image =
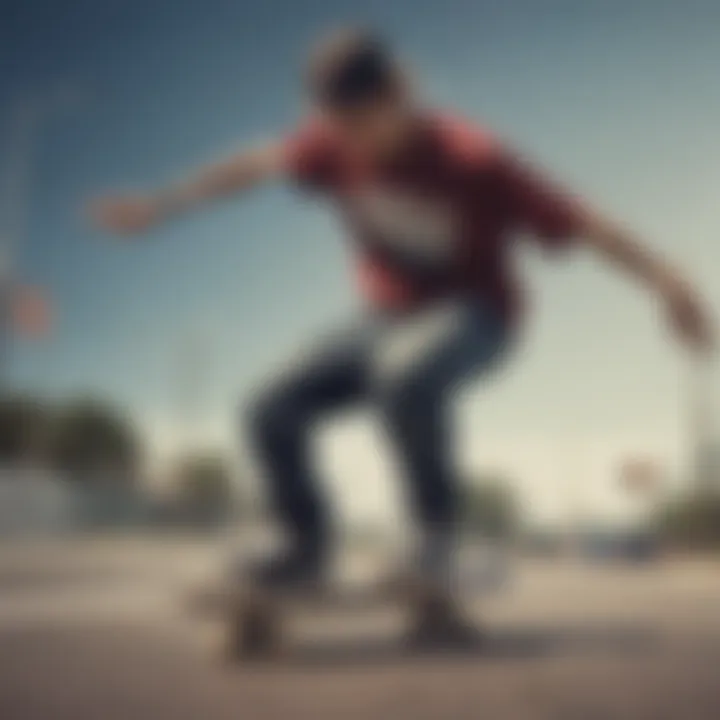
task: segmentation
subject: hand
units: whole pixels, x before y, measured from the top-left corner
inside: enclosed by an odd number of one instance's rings
[[[113,197],[102,199],[91,204],[89,210],[90,217],[99,227],[107,231],[124,235],[138,234],[148,230],[161,221],[162,217],[162,207],[160,202],[153,198],[140,196],[128,196],[126,197]]]
[[[689,286],[679,281],[671,281],[663,287],[662,294],[668,319],[672,329],[679,339],[695,351],[706,354],[712,353],[715,346],[715,331],[710,317],[701,301]]]

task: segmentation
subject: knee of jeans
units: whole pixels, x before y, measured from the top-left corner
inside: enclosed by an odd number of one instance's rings
[[[381,410],[387,421],[396,426],[407,427],[412,426],[418,418],[425,416],[433,411],[439,401],[439,394],[436,387],[421,376],[404,376],[384,383],[379,390],[379,402]]]

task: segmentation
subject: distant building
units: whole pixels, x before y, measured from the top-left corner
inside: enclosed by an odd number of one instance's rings
[[[78,509],[78,498],[72,487],[57,476],[45,471],[27,468],[1,468],[0,473],[0,537],[55,534],[71,530],[77,523]]]
[[[70,482],[59,474],[45,469],[33,467],[0,467],[0,537],[36,536],[62,534],[85,529],[125,526],[141,524],[147,517],[147,504],[144,496],[132,486],[113,483],[85,483]]]

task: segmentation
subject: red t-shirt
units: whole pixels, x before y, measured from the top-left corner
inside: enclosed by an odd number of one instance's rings
[[[356,244],[361,289],[372,306],[393,310],[411,308],[438,297],[470,295],[485,299],[510,319],[517,313],[520,297],[512,266],[511,248],[519,234],[528,234],[549,249],[565,246],[579,230],[583,214],[576,202],[514,156],[481,129],[463,121],[431,113],[423,119],[404,153],[389,162],[363,163],[346,150],[330,128],[319,121],[311,121],[287,139],[287,171],[302,186],[317,190],[334,200],[348,224]]]

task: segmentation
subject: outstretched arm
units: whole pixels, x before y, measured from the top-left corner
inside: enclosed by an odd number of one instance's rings
[[[714,330],[709,311],[695,288],[676,268],[636,239],[632,234],[613,222],[590,212],[585,212],[581,223],[580,240],[587,246],[609,261],[636,278],[656,293],[663,303],[672,328],[679,338],[695,350],[703,352],[713,351],[715,341]]]
[[[169,188],[146,194],[111,196],[92,202],[89,209],[91,218],[103,229],[120,234],[137,234],[148,230],[183,213],[200,207],[212,201],[250,189],[281,174],[284,166],[284,150],[281,142],[273,142],[260,147],[242,152],[222,162],[202,169],[187,180]]]
[[[672,329],[681,341],[696,351],[710,352],[714,345],[714,330],[709,310],[692,284],[673,266],[619,225],[586,207],[555,186],[533,168],[512,154],[502,153],[496,166],[497,175],[505,200],[522,226],[549,248],[558,247],[574,239],[638,280],[654,292],[663,304]]]

